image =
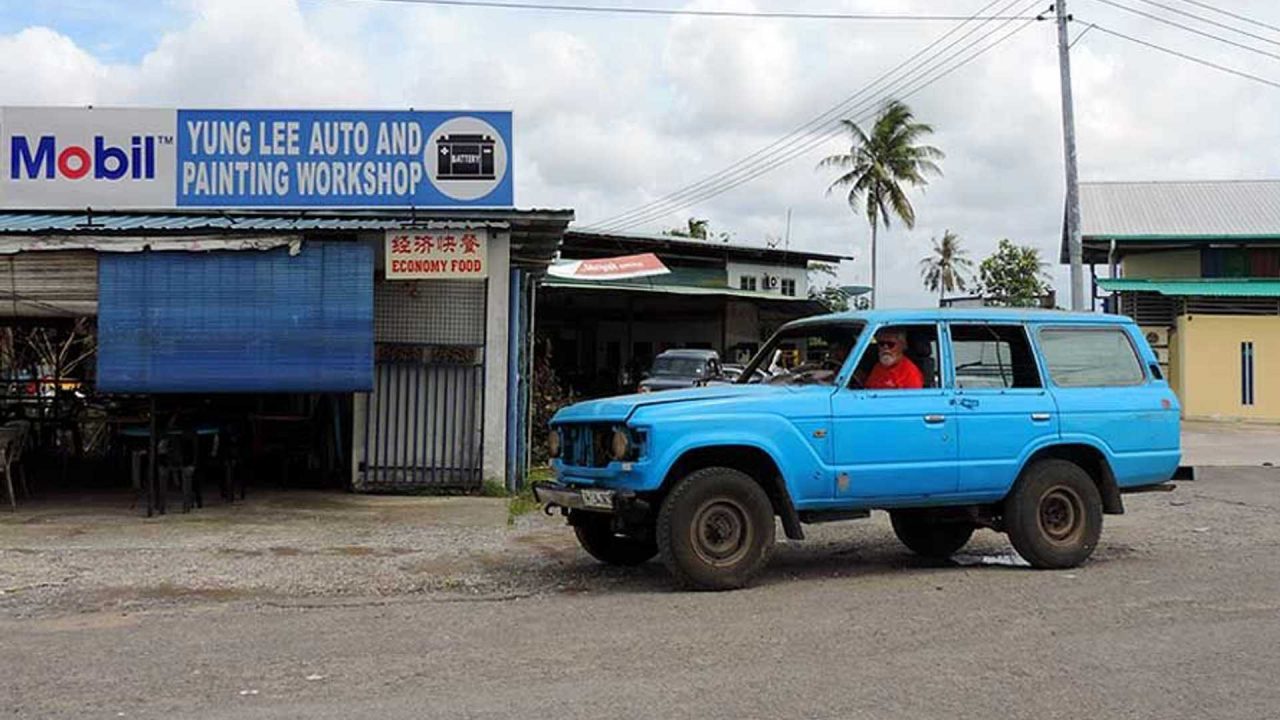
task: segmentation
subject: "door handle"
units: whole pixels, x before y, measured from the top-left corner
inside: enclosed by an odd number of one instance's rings
[[[938,414],[930,414],[923,417],[924,421],[928,424],[942,424],[945,420],[945,416]]]
[[[1040,422],[1047,421],[1051,419],[1051,413],[1038,412],[1036,413],[1032,413],[1030,417],[1032,421]]]

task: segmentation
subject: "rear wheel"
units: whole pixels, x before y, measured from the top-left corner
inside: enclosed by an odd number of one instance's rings
[[[678,482],[664,500],[658,517],[657,542],[664,563],[682,585],[699,589],[720,590],[739,588],[747,584],[766,563],[775,539],[774,509],[763,488],[749,475],[731,468],[712,467],[695,471]]]
[[[594,558],[605,564],[620,566],[634,566],[642,564],[655,556],[658,551],[656,544],[652,539],[643,539],[615,534],[612,529],[611,519],[608,515],[585,512],[576,512],[572,520],[577,538],[583,549]]]
[[[975,529],[975,525],[969,521],[945,519],[935,512],[915,510],[890,511],[891,521],[895,534],[906,547],[921,556],[938,559],[948,558],[965,545],[971,537]]]
[[[1011,541],[1018,553],[1034,567],[1044,569],[1057,569],[1074,567],[1085,561],[1093,552],[1100,537],[1102,525],[1102,506],[1100,494],[1091,477],[1075,463],[1060,459],[1048,459],[1037,462],[1026,469],[1005,502],[1005,526]]]

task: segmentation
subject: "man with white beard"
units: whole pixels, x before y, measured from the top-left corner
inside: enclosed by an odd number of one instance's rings
[[[863,386],[867,389],[923,389],[923,375],[917,366],[905,354],[907,342],[906,332],[891,329],[878,332],[875,339],[879,360],[869,374]]]

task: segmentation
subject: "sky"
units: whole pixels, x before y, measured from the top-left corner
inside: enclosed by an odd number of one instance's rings
[[[580,225],[591,225],[643,205],[731,165],[855,94],[959,23],[647,17],[433,6],[382,0],[0,0],[0,105],[75,105],[160,107],[489,109],[514,111],[516,202],[521,208],[572,208]],[[1056,38],[1053,22],[1033,22],[971,63],[905,99],[919,119],[936,128],[929,141],[946,153],[942,176],[910,194],[918,220],[912,230],[896,222],[879,236],[880,306],[926,306],[936,300],[921,284],[918,266],[933,239],[948,229],[958,234],[976,265],[1004,237],[1039,249],[1066,305],[1067,271],[1057,263],[1065,187]],[[1280,176],[1280,89],[1172,57],[1092,29],[1072,49],[1080,176],[1083,181],[1269,178]],[[759,245],[784,238],[791,248],[855,256],[839,271],[842,284],[867,283],[869,231],[863,214],[852,212],[843,194],[826,192],[834,173],[816,166],[827,155],[849,151],[849,141],[837,137],[802,151],[779,153],[787,162],[718,196],[664,213],[630,230],[655,233],[703,217],[738,244]],[[1092,23],[1280,83],[1280,31],[1233,20],[1182,0],[1070,0],[1073,38]],[[732,10],[965,15],[976,13],[988,0],[563,0],[567,3]],[[1220,7],[1280,28],[1280,4],[1270,0],[1216,0]],[[1250,51],[1126,12],[1117,3],[1251,46]],[[867,103],[849,116],[861,122],[894,88],[883,82],[858,97]],[[994,9],[1031,15],[1048,10],[1048,0],[1002,0]],[[1175,8],[1258,35],[1254,38],[1175,13]]]

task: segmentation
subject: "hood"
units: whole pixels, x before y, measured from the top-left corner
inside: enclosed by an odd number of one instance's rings
[[[794,389],[784,386],[751,385],[718,385],[680,390],[672,390],[653,393],[644,393],[612,397],[582,402],[561,409],[552,419],[553,424],[572,422],[619,422],[627,420],[638,408],[650,406],[768,395],[790,392]]]

